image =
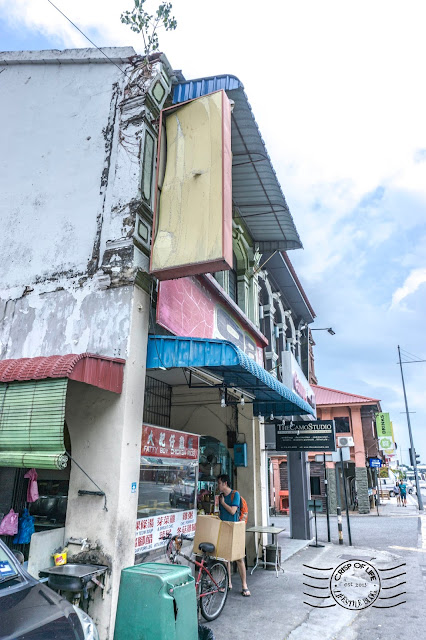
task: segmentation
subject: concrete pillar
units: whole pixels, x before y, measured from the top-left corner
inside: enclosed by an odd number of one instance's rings
[[[264,441],[264,427],[258,418],[253,417],[251,405],[245,405],[243,408],[239,408],[238,423],[239,434],[244,433],[250,454],[248,468],[237,468],[237,488],[247,501],[249,513],[247,527],[267,524],[268,503],[267,480],[267,460]],[[247,562],[249,566],[253,566],[256,553],[254,533],[249,533],[246,537]]]
[[[366,514],[370,513],[370,501],[368,493],[368,480],[367,469],[364,465],[363,467],[356,467],[355,470],[356,486],[358,501],[358,510],[360,514]]]
[[[113,636],[121,570],[134,564],[134,542],[137,511],[143,407],[149,310],[149,296],[136,287],[128,305],[131,322],[124,371],[124,382],[122,394],[115,394],[81,383],[70,381],[67,398],[66,417],[71,439],[72,456],[106,494],[108,512],[104,508],[104,498],[99,496],[78,496],[78,489],[93,491],[97,489],[76,465],[72,462],[65,532],[65,540],[71,538],[87,538],[96,545],[102,561],[102,554],[112,567],[103,596],[98,588],[94,594],[94,598],[88,609],[98,627],[101,640],[112,640]],[[69,549],[74,553],[80,549],[73,546]],[[136,491],[132,490],[132,483],[136,483]]]
[[[336,514],[337,510],[337,503],[336,482],[335,467],[333,463],[327,463],[326,475],[327,477],[327,486],[329,506],[329,514]]]
[[[310,495],[308,466],[306,453],[298,452],[289,452],[287,456],[289,488],[290,524],[290,537],[296,539],[301,539],[306,540],[311,539],[310,518],[307,508],[307,501]]]
[[[353,439],[354,437],[355,463],[356,467],[365,467],[365,452],[363,432],[362,428],[361,411],[361,407],[351,408],[352,427]]]
[[[370,513],[370,503],[368,493],[368,481],[367,470],[365,466],[365,453],[361,414],[361,407],[351,407],[352,428],[355,447],[355,472],[357,491],[359,513]]]

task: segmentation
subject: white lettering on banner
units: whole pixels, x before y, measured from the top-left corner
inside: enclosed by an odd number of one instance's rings
[[[161,539],[164,536],[184,534],[192,538],[195,534],[196,520],[196,510],[191,510],[138,519],[136,522],[135,545],[135,551],[138,553],[144,553],[161,547],[166,545],[167,541]]]
[[[165,457],[191,459],[198,460],[199,436],[192,434],[185,434],[168,429],[161,428],[151,425],[142,425],[142,436],[141,455],[153,457]]]

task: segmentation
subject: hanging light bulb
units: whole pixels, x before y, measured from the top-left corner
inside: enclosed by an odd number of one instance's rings
[[[271,421],[275,420],[274,419],[274,415],[271,411],[270,420]]]
[[[245,403],[244,397],[242,395],[240,401],[240,406],[243,407],[244,407]]]

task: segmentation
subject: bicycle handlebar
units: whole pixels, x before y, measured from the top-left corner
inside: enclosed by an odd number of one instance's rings
[[[164,540],[170,540],[176,538],[180,538],[183,540],[187,540],[191,541],[194,539],[184,534],[174,534],[176,535],[171,535],[163,536],[159,539]]]

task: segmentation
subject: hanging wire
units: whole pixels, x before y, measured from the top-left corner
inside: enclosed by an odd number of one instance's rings
[[[131,80],[131,77],[122,69],[99,47],[68,17],[50,0],[46,0],[74,27],[97,49],[113,64],[129,79]]]
[[[400,346],[400,350],[405,360],[404,363],[419,362],[423,362],[426,360],[425,359],[410,353],[401,347]]]
[[[400,349],[404,356],[405,357],[410,357],[414,359],[418,359],[419,357],[409,352],[401,347]]]
[[[96,483],[87,473],[76,461],[71,455],[68,451],[64,451],[69,458],[82,472],[94,485],[100,492],[103,495],[104,499],[104,505],[103,509],[108,512],[107,503],[107,498],[106,494]]]
[[[136,86],[142,91],[144,91],[144,88],[140,86],[138,82],[133,80],[131,76],[127,73],[116,63],[97,45],[61,10],[50,0],[47,0],[68,22],[82,34],[84,38],[85,38],[110,62],[131,82],[135,82]],[[148,61],[148,58],[145,59]]]

